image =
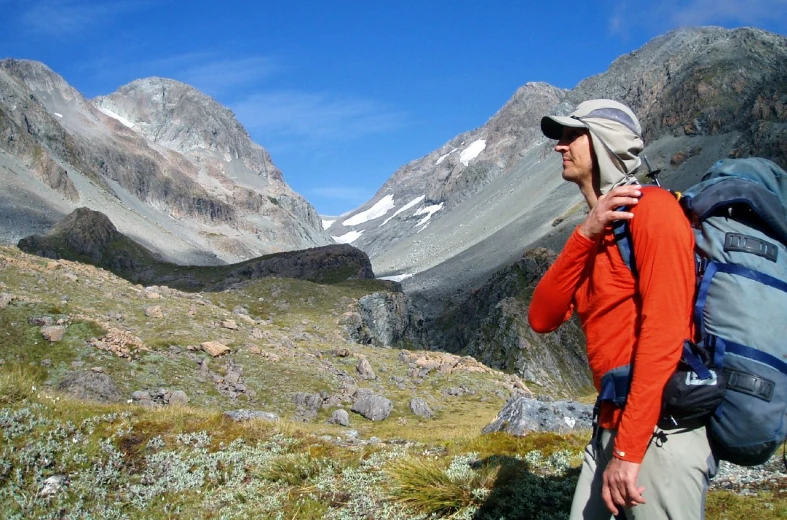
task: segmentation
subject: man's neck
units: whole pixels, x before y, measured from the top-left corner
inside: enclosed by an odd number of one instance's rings
[[[596,191],[592,184],[581,184],[579,188],[587,203],[591,210],[596,204],[598,200],[599,195]]]

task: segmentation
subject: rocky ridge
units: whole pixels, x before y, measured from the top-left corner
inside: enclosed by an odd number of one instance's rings
[[[44,236],[35,235],[21,239],[17,246],[23,251],[50,259],[67,259],[99,266],[133,282],[149,285],[164,285],[190,291],[202,290],[219,291],[256,279],[275,276],[334,283],[349,279],[370,279],[374,277],[368,255],[349,245],[338,244],[274,254],[248,260],[240,263],[217,266],[181,266],[156,259],[154,254],[119,232],[108,218],[102,213],[83,207],[75,210],[59,222]]]

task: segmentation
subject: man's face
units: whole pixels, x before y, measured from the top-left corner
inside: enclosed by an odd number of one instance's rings
[[[581,128],[563,127],[563,131],[562,136],[555,147],[555,151],[561,153],[563,170],[562,175],[563,179],[581,185],[586,183],[591,184],[592,180],[594,161],[594,153],[591,140],[587,129]]]

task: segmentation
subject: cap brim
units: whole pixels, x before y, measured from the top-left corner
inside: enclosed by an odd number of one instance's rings
[[[586,128],[586,125],[580,120],[565,116],[544,116],[541,120],[541,129],[544,135],[550,139],[559,140],[562,138],[563,127]]]

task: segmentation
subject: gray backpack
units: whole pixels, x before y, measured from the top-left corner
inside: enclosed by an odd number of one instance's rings
[[[715,409],[708,422],[708,430],[714,453],[722,459],[741,465],[754,465],[766,462],[787,436],[787,277],[787,173],[774,163],[764,158],[724,159],[713,165],[700,182],[685,192],[681,201],[694,226],[698,264],[698,287],[694,315],[705,348],[712,352],[714,366],[722,370],[726,384],[721,404]]]
[[[706,423],[713,451],[720,459],[747,466],[766,462],[787,436],[787,262],[787,173],[771,161],[759,158],[721,160],[713,165],[700,182],[685,192],[680,200],[695,232],[698,284],[693,317],[702,337],[697,344],[687,341],[679,368],[665,388],[665,414],[669,417],[707,417]],[[612,371],[602,379],[601,399],[617,394],[618,401],[625,401],[629,370],[622,370],[627,374],[621,378]],[[631,239],[626,221],[614,226],[618,247],[624,260],[636,275]]]

